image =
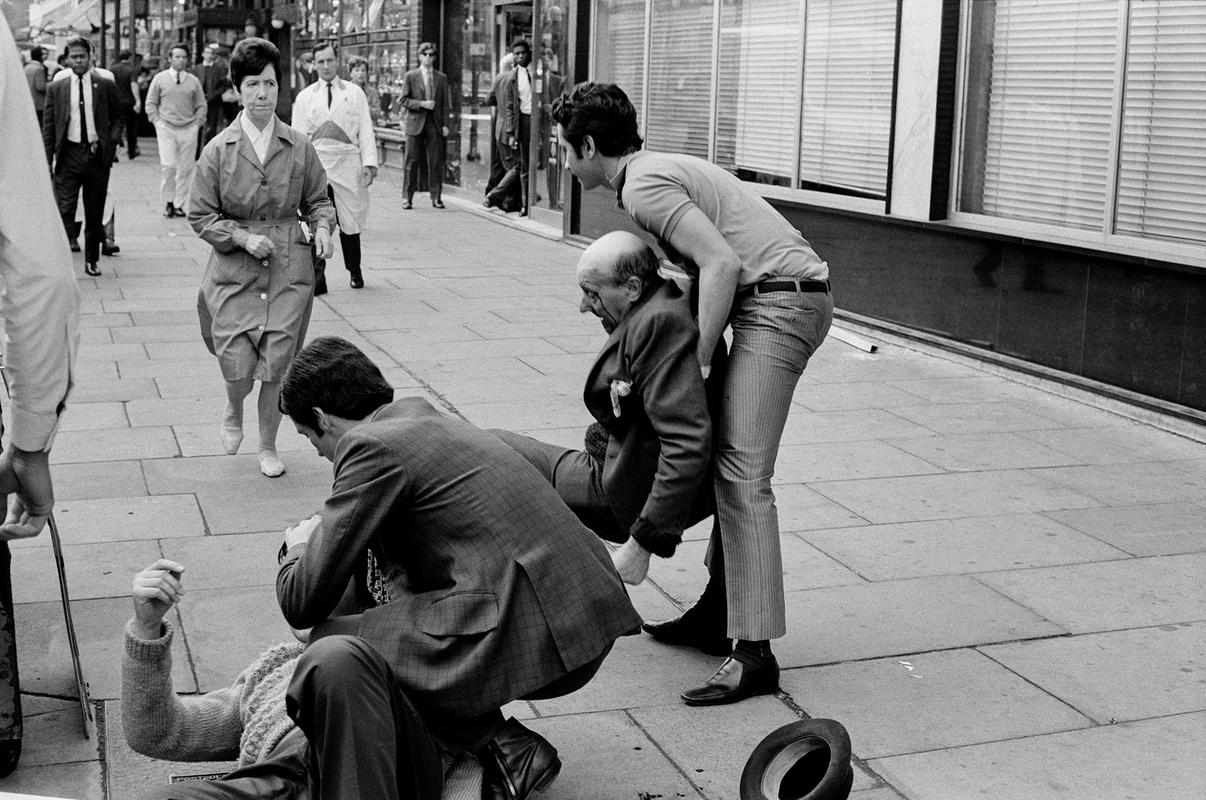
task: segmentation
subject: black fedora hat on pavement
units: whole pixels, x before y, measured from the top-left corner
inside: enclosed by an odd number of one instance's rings
[[[845,800],[849,795],[853,780],[850,738],[844,726],[831,719],[809,719],[788,724],[770,733],[755,748],[743,769],[740,785],[740,800]]]

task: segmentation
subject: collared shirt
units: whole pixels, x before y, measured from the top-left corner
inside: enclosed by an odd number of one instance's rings
[[[153,124],[165,124],[175,128],[185,128],[191,126],[200,126],[206,118],[207,105],[200,80],[191,72],[174,70],[169,68],[155,75],[148,90],[146,100],[146,109],[148,117]]]
[[[46,224],[58,214],[45,158],[40,156],[24,158],[0,157],[0,267],[0,308],[5,344],[4,373],[11,391],[11,444],[28,452],[49,450],[70,388],[78,341],[80,295],[73,272],[72,260],[63,226]],[[38,137],[38,125],[14,40],[4,17],[0,14],[0,154],[27,153],[30,141]]]
[[[420,71],[423,78],[425,99],[434,99],[434,86],[432,70],[429,68],[420,67]]]
[[[242,129],[262,165],[266,163],[267,153],[275,129],[275,114],[263,130],[259,130],[245,111],[239,115]]]
[[[516,74],[517,84],[520,103],[520,113],[530,115],[532,111],[532,92],[531,75],[527,68],[523,67],[516,67]]]
[[[741,261],[738,287],[747,287],[773,276],[818,280],[828,280],[828,267],[796,229],[754,190],[721,167],[693,156],[642,150],[622,157],[617,174],[610,179],[620,205],[640,227],[654,236],[668,258],[694,278],[698,276],[698,266],[689,262],[669,242],[679,222],[691,207],[699,209],[716,228]]]
[[[355,83],[336,77],[331,83],[333,90],[333,101],[329,109],[326,102],[326,83],[320,81],[302,90],[294,101],[292,112],[292,127],[313,140],[321,158],[326,158],[331,150],[332,140],[325,138],[313,139],[316,133],[328,122],[334,123],[345,133],[352,144],[359,148],[362,166],[378,166],[377,146],[370,107],[364,91]],[[324,160],[324,166],[329,169],[331,164]]]
[[[98,138],[93,107],[91,74],[86,73],[82,76],[78,76],[71,71],[70,115],[67,132],[67,137],[69,141],[81,144],[80,109],[80,88],[83,87],[85,108],[88,136],[88,142],[97,142]]]

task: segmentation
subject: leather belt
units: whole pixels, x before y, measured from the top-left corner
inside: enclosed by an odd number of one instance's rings
[[[743,300],[755,294],[762,294],[776,292],[826,293],[830,291],[829,282],[809,279],[777,278],[769,278],[753,285],[739,290],[736,295],[736,300]]]

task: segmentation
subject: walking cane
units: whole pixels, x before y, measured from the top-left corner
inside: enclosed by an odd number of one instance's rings
[[[53,553],[55,559],[69,647],[72,658],[78,697],[80,704],[85,737],[95,739],[95,721],[93,716],[87,684],[84,677],[71,610],[61,543],[55,518],[52,511],[48,516],[48,525],[50,529]],[[3,382],[6,396],[11,398],[3,354],[0,352],[0,378]]]
[[[85,736],[94,739],[95,723],[89,696],[87,683],[84,677],[77,639],[73,622],[65,570],[65,566],[57,524],[53,512],[48,516],[48,521],[58,576],[60,592],[69,647],[72,659]]]

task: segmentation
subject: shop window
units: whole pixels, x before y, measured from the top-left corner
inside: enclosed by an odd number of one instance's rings
[[[711,107],[714,5],[710,0],[684,0],[676,3],[654,3],[652,8],[650,46],[653,57],[650,62],[648,116],[645,126],[645,139],[649,149],[687,154],[707,158],[709,154],[709,133],[711,126]],[[723,74],[737,74],[740,65],[722,65]]]
[[[1093,233],[1101,240],[1114,234],[1184,243],[1206,243],[1206,85],[1201,78],[1206,72],[1206,4],[1169,0],[1086,0],[1034,3],[1029,0],[985,0],[968,4],[960,179],[956,211]]]
[[[594,60],[592,74],[595,80],[617,84],[626,92],[640,115],[643,108],[646,0],[596,0],[594,34],[592,49]],[[643,119],[638,116],[638,123],[643,126]]]
[[[806,3],[802,123],[800,142],[800,187],[880,198],[886,195],[897,9],[896,0],[851,0],[841,3],[813,2]]]
[[[801,11],[799,0],[722,0],[721,18],[715,162],[744,179],[790,187],[795,164],[794,149],[783,144],[797,140],[800,96]]]

